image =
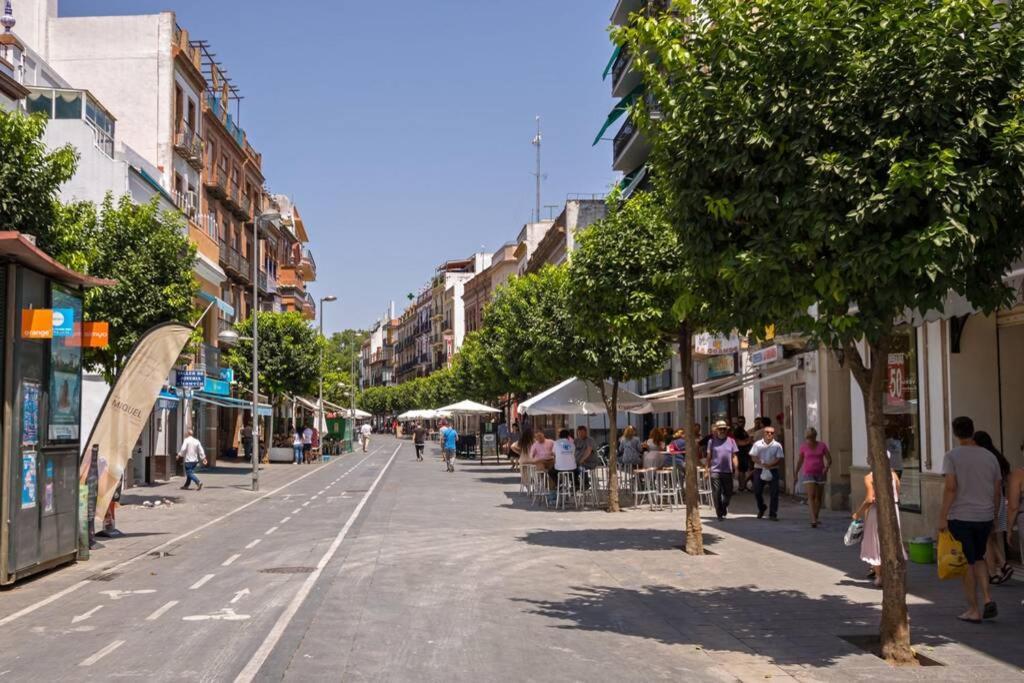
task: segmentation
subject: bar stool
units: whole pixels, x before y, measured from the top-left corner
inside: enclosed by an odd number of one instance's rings
[[[676,504],[677,504],[675,488],[675,476],[673,468],[659,468],[654,471],[655,481],[655,499],[659,507],[663,508],[666,502],[670,511],[674,510]]]
[[[641,501],[645,499],[650,509],[654,511],[655,503],[655,496],[657,492],[654,472],[657,471],[653,468],[634,468],[633,473],[633,488],[632,490],[634,503],[633,508],[640,507]]]
[[[535,465],[527,464],[522,466],[522,472],[520,478],[520,487],[519,491],[521,494],[532,495],[533,475],[536,469]]]
[[[536,505],[539,499],[543,501],[546,507],[549,507],[548,499],[548,495],[550,488],[549,479],[545,470],[535,466],[531,476],[531,490],[532,504]]]
[[[699,505],[713,507],[713,496],[711,486],[711,482],[709,469],[701,466],[698,470],[698,495]]]
[[[571,497],[576,508],[579,509],[579,501],[575,481],[575,470],[565,470],[557,472],[557,479],[555,505],[556,509],[565,509],[565,501]]]
[[[583,506],[586,507],[589,499],[595,509],[601,507],[602,501],[602,494],[608,490],[608,473],[606,467],[599,467],[588,471],[589,475],[589,486],[585,486],[582,493],[583,502]]]

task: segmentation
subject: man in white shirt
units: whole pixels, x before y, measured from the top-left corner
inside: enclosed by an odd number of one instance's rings
[[[363,452],[367,452],[371,434],[372,434],[372,426],[367,422],[362,425],[360,429],[360,439],[362,450]]]
[[[186,477],[185,484],[180,488],[189,490],[191,482],[195,482],[197,486],[197,490],[201,490],[203,486],[202,482],[195,476],[194,471],[200,462],[206,467],[207,461],[203,447],[200,441],[193,436],[193,431],[189,428],[186,432],[186,437],[183,441],[177,455],[178,459],[183,461]]]
[[[765,511],[769,511],[769,517],[773,522],[778,520],[779,493],[780,479],[782,475],[781,467],[784,461],[784,453],[781,444],[775,440],[775,429],[766,419],[761,439],[755,442],[751,450],[752,461],[755,468],[754,483],[754,490],[758,511],[758,519],[763,518]],[[769,505],[765,505],[763,498],[763,490],[766,485],[769,489],[770,498]]]

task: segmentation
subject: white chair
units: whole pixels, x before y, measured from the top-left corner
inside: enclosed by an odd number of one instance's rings
[[[645,500],[650,509],[654,511],[655,505],[655,496],[657,492],[655,477],[655,469],[651,468],[635,468],[633,471],[633,507],[636,508],[640,506],[641,502]]]
[[[673,511],[678,503],[676,488],[676,478],[674,468],[660,468],[654,471],[655,481],[655,499],[659,507],[663,508],[667,502],[669,511]]]

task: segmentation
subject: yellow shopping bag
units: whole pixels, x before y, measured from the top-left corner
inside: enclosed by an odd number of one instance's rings
[[[963,552],[962,544],[954,538],[949,531],[943,531],[939,533],[938,546],[938,577],[943,580],[961,577],[965,575],[967,570],[967,562]]]

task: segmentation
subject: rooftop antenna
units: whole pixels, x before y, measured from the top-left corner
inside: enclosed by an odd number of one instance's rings
[[[544,208],[548,210],[549,215],[548,218],[553,220],[554,216],[554,211],[560,207],[557,203],[553,205],[545,205]]]
[[[540,222],[541,218],[541,182],[543,177],[541,170],[541,146],[542,142],[541,123],[541,117],[537,115],[536,122],[537,132],[531,143],[536,147],[536,163],[535,178],[536,188],[534,222]]]

